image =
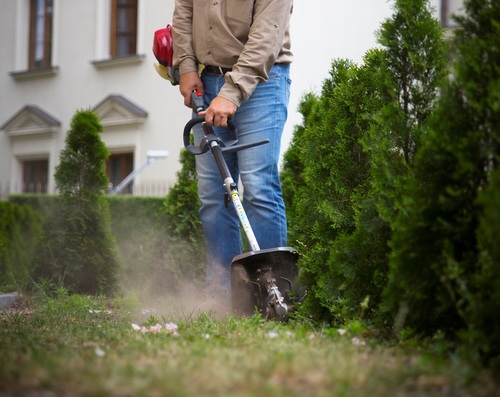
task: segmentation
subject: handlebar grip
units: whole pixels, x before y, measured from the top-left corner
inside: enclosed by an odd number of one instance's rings
[[[204,122],[205,118],[204,116],[196,116],[194,117],[188,121],[184,128],[183,138],[184,146],[187,150],[196,155],[201,154],[202,154],[202,149],[197,146],[191,144],[190,137],[192,128],[197,124]]]
[[[198,155],[203,153],[207,150],[205,148],[193,145],[190,140],[191,131],[194,126],[205,121],[205,116],[204,115],[200,116],[196,116],[189,120],[186,124],[184,128],[183,137],[184,147],[193,154]],[[236,136],[236,128],[232,120],[228,120],[228,127],[231,134],[231,138],[237,139]]]

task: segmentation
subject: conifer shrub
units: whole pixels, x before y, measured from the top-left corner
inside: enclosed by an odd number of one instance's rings
[[[363,150],[360,140],[370,126],[369,110],[376,108],[378,101],[377,95],[367,95],[374,92],[375,79],[371,68],[379,61],[380,52],[375,50],[366,56],[369,67],[356,65],[346,60],[333,61],[330,78],[325,80],[320,98],[309,96],[303,106],[305,121],[304,128],[300,131],[300,139],[296,136],[286,155],[282,179],[290,226],[290,239],[292,244],[299,243],[302,255],[300,260],[301,278],[307,288],[308,292],[304,306],[306,311],[313,312],[322,317],[347,318],[356,304],[350,302],[357,300],[361,295],[365,296],[370,285],[361,285],[357,279],[354,285],[348,283],[357,271],[339,255],[343,248],[335,245],[355,229],[356,208],[353,199],[357,195],[363,197],[368,188],[369,158]],[[300,170],[299,184],[293,191],[286,185],[293,182],[292,174]],[[355,262],[356,266],[364,266]]]
[[[98,134],[103,130],[97,116],[91,110],[78,110],[73,118],[66,139],[66,147],[61,151],[59,164],[56,168],[55,179],[60,195],[56,198],[57,204],[50,213],[44,226],[44,238],[38,250],[40,254],[35,257],[35,267],[34,276],[35,280],[44,279],[63,286],[72,292],[92,294],[112,294],[116,291],[119,263],[116,253],[115,241],[111,233],[109,207],[104,197],[108,182],[105,172],[105,161],[110,154]]]
[[[434,18],[427,0],[408,2],[399,0],[395,2],[393,15],[383,23],[377,37],[383,48],[367,52],[361,66],[341,59],[333,62],[330,77],[324,82],[321,96],[308,111],[301,137],[293,148],[302,164],[300,178],[301,188],[297,189],[287,207],[292,209],[291,235],[303,244],[299,265],[309,293],[305,307],[306,311],[318,313],[330,320],[343,322],[362,317],[367,320],[390,324],[392,315],[380,310],[382,295],[388,279],[391,236],[397,232],[395,222],[397,215],[405,211],[406,192],[412,188],[414,159],[420,148],[426,121],[432,113],[441,81],[445,71],[442,28],[439,22]]]
[[[498,88],[500,80],[500,2],[469,0],[464,2],[465,14],[457,19],[458,26],[455,30],[451,48],[452,77],[443,86],[437,108],[431,117],[425,142],[415,160],[415,182],[407,196],[405,217],[398,217],[396,222],[398,233],[393,235],[390,282],[385,293],[387,306],[400,309],[401,326],[410,327],[418,335],[433,335],[439,332],[455,343],[459,342],[470,357],[488,365],[500,366],[500,321],[497,314],[500,310],[498,258],[499,237],[499,198],[500,120],[500,97]]]

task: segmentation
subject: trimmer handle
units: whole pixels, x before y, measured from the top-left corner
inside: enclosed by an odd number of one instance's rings
[[[231,120],[228,120],[228,128],[230,132],[230,142],[224,142],[217,137],[213,132],[212,128],[204,125],[205,137],[201,142],[199,146],[191,145],[190,137],[192,128],[196,125],[205,121],[205,116],[195,116],[186,124],[184,128],[183,139],[185,148],[193,154],[198,155],[207,152],[209,149],[209,145],[206,144],[211,140],[217,140],[221,146],[227,146],[234,145],[237,141],[237,135],[236,128],[234,124]]]
[[[268,143],[269,143],[269,139],[249,143],[237,145],[238,140],[236,128],[234,124],[231,120],[228,120],[228,127],[230,134],[230,141],[222,141],[214,132],[211,126],[203,124],[203,128],[205,135],[199,146],[191,145],[190,137],[191,131],[194,126],[205,121],[205,116],[194,116],[185,126],[183,135],[184,145],[186,149],[195,155],[206,153],[210,148],[210,142],[216,142],[223,152],[231,152],[253,147]]]

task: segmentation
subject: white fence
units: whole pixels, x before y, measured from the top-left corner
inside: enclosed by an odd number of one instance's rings
[[[122,194],[131,194],[141,196],[162,197],[166,195],[175,182],[159,181],[154,181],[152,182],[131,184],[133,185],[130,189],[126,189]],[[10,194],[29,193],[47,193],[47,186],[21,186],[21,184],[0,183],[0,200],[6,200]]]

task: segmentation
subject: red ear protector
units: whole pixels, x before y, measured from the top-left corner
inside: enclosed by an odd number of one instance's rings
[[[168,67],[172,67],[173,57],[173,46],[172,31],[172,27],[169,23],[166,27],[155,31],[154,35],[153,48],[153,52],[156,58],[161,65]]]
[[[155,31],[153,43],[153,52],[159,64],[154,65],[160,76],[170,81],[172,85],[179,85],[179,70],[173,66],[173,48],[172,27],[169,23],[166,27]]]

